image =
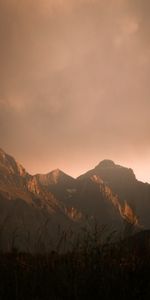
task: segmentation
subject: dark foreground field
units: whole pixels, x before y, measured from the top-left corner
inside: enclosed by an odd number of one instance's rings
[[[82,244],[79,244],[77,248],[64,254],[53,252],[49,254],[41,255],[37,255],[19,253],[14,249],[13,253],[5,254],[0,254],[0,299],[33,300],[43,300],[47,299],[58,300],[101,299],[134,299],[138,300],[145,299],[150,299],[150,261],[149,246],[150,236],[149,232],[143,232],[119,242],[100,245],[94,239],[91,244],[87,241]]]

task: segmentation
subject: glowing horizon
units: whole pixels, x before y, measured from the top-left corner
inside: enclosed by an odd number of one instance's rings
[[[54,170],[58,169],[64,172],[74,178],[78,178],[77,177],[94,168],[102,161],[106,159],[111,160],[117,165],[128,168],[132,169],[137,179],[137,180],[145,182],[150,183],[150,179],[149,170],[148,166],[146,165],[143,166],[141,162],[138,163],[132,159],[127,161],[120,160],[116,159],[112,159],[111,157],[104,157],[102,158],[98,161],[93,158],[83,163],[83,161],[79,162],[75,167],[73,161],[71,165],[69,162],[59,159],[59,163],[55,162],[52,163],[52,161],[46,158],[46,161],[41,160],[41,162],[37,164],[37,159],[35,156],[35,161],[31,163],[31,162],[24,160],[24,162],[21,158],[21,154],[20,156],[20,160],[19,161],[17,157],[14,157],[16,161],[22,165],[26,170],[29,174],[33,175],[38,174],[46,174]],[[12,155],[13,154],[6,152],[10,155]]]

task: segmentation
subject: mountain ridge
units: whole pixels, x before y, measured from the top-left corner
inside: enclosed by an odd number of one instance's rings
[[[0,206],[1,210],[0,219],[0,225],[9,213],[11,221],[8,222],[7,227],[9,228],[8,232],[13,231],[15,225],[21,228],[21,218],[24,218],[25,227],[35,235],[36,228],[48,220],[48,234],[54,237],[56,235],[58,224],[63,228],[69,228],[78,231],[80,227],[86,224],[87,216],[89,221],[95,219],[100,225],[105,224],[115,227],[119,229],[123,226],[124,222],[128,223],[138,228],[142,225],[147,228],[150,228],[150,224],[148,216],[149,206],[150,185],[146,185],[137,180],[132,170],[115,164],[112,160],[102,160],[96,167],[75,179],[57,168],[46,174],[39,174],[31,175],[11,156],[0,150]],[[139,195],[144,195],[144,202],[147,207],[147,213],[141,209],[142,196],[135,198],[137,191]],[[139,214],[140,208],[142,213]]]

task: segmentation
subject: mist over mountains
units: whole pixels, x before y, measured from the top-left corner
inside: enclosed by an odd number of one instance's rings
[[[100,225],[106,225],[119,230],[125,224],[130,224],[140,229],[150,229],[150,221],[149,217],[150,207],[150,184],[144,183],[137,180],[134,172],[130,169],[117,165],[112,160],[105,160],[101,162],[93,169],[75,179],[58,169],[54,170],[47,174],[41,174],[31,175],[11,156],[0,150],[0,239],[1,245],[8,250],[12,243],[16,244],[23,249],[29,247],[35,251],[35,237],[40,236],[40,244],[45,243],[52,246],[59,230],[71,230],[77,233],[85,224],[95,222]]]

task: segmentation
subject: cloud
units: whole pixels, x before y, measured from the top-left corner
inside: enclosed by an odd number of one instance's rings
[[[47,170],[57,166],[67,169],[72,168],[72,173],[77,172],[76,164],[80,164],[84,169],[89,160],[93,164],[106,156],[128,163],[131,157],[136,157],[134,166],[141,158],[145,164],[145,154],[150,149],[149,138],[150,121],[148,112],[150,108],[149,95],[150,57],[149,22],[148,10],[149,6],[147,1],[110,0],[105,1],[95,0],[35,0],[19,0],[0,0],[0,36],[1,62],[0,77],[1,84],[0,91],[0,128],[1,146],[17,157],[33,172]]]
[[[135,36],[138,32],[140,28],[140,25],[138,20],[134,17],[125,16],[125,17],[120,19],[118,23],[118,32],[114,38],[114,43],[116,47],[120,47],[125,45],[123,44],[129,43]]]

